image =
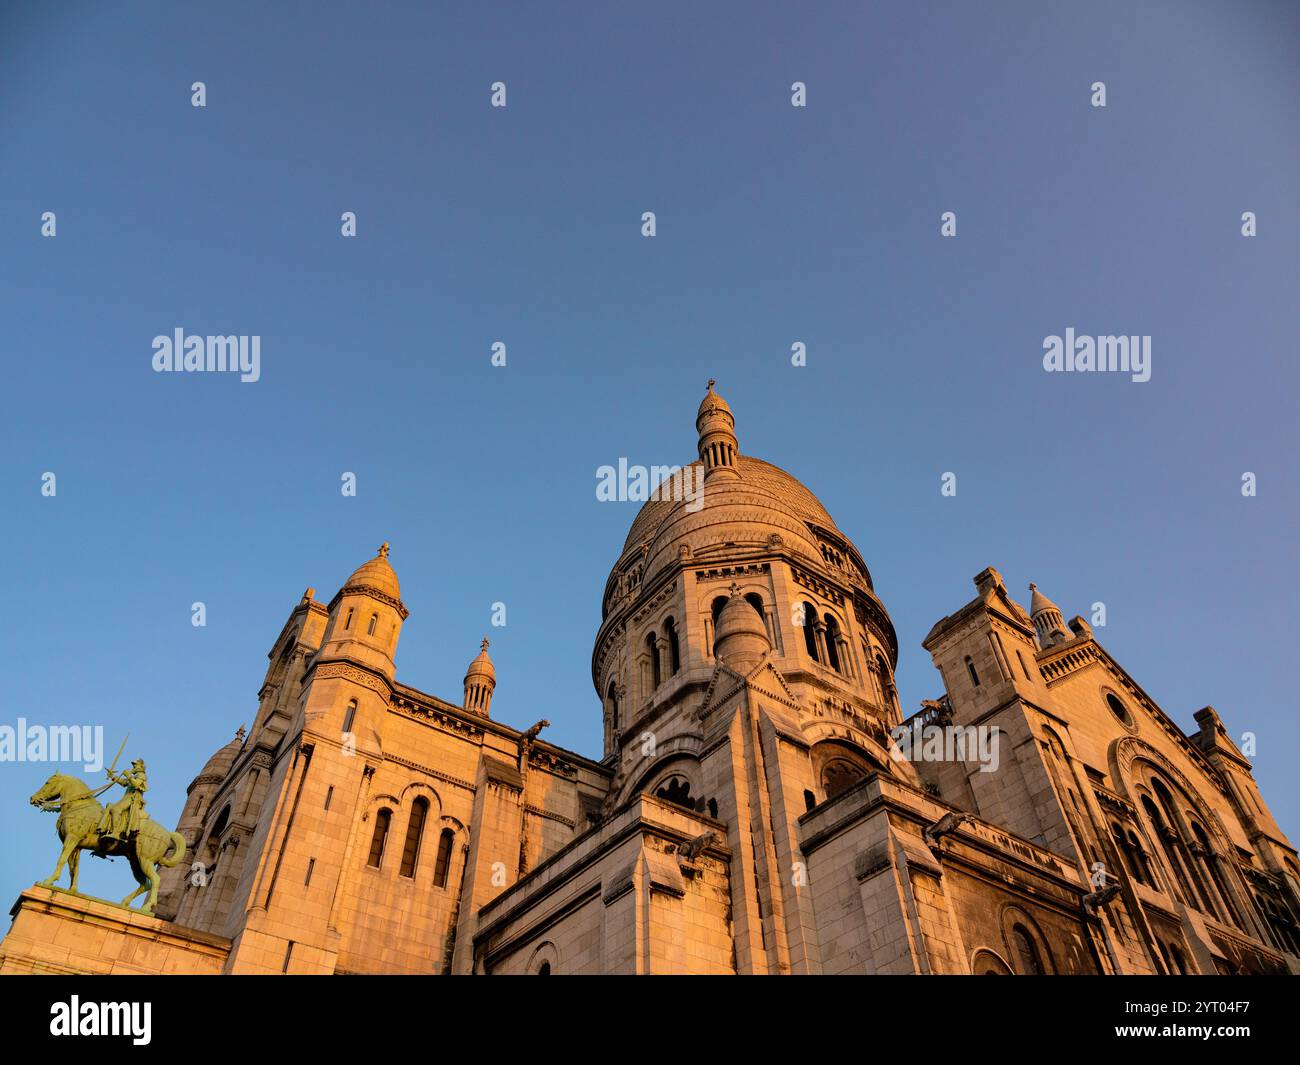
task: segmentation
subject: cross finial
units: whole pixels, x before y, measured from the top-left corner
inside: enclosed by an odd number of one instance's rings
[[[389,544],[386,540],[378,550],[378,555],[377,557],[385,559],[387,558],[389,550]]]
[[[716,383],[716,379],[710,378],[707,383],[707,388],[711,391],[714,387]]]
[[[1032,591],[1036,590],[1037,586],[1034,582],[1030,582],[1028,588]]]
[[[481,651],[486,652],[488,648],[489,644],[488,637],[484,636],[481,642]]]
[[[739,588],[737,583],[733,581],[729,587],[730,596],[734,597],[739,594]]]
[[[246,733],[245,727],[241,723],[236,732],[236,739],[242,743],[245,737]]]

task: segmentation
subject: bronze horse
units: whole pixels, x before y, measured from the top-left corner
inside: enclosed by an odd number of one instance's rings
[[[186,850],[184,838],[178,832],[169,832],[156,822],[145,817],[139,830],[130,839],[102,838],[99,829],[104,810],[86,784],[76,777],[55,773],[30,798],[31,804],[45,811],[58,810],[57,831],[62,843],[62,849],[53,874],[39,885],[52,888],[66,864],[70,873],[70,890],[76,894],[80,850],[91,850],[99,856],[126,856],[139,886],[120,903],[126,906],[147,890],[148,896],[140,912],[153,913],[160,881],[156,866],[172,867],[180,862]]]

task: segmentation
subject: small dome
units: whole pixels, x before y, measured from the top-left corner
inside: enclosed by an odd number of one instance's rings
[[[191,783],[191,788],[200,781],[219,782],[225,779],[244,745],[244,730],[242,725],[234,738],[216,752],[207,762]]]
[[[730,597],[718,616],[714,639],[714,650],[715,656],[736,667],[745,668],[756,664],[771,648],[765,623],[751,603],[741,596],[737,585],[732,584]]]
[[[380,548],[376,557],[366,562],[353,573],[345,583],[344,587],[361,585],[375,590],[400,601],[400,587],[397,576],[387,558],[389,546],[386,541]]]
[[[706,394],[697,410],[697,421],[706,414],[716,411],[720,411],[732,416],[731,409],[725,400],[714,390],[715,380],[709,379]]]
[[[486,677],[495,680],[495,669],[487,650],[489,642],[485,636],[482,641],[480,653],[471,661],[466,674],[466,681],[478,677]]]

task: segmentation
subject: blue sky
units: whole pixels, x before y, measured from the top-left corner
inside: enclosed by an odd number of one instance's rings
[[[485,630],[499,671],[492,716],[519,727],[549,717],[548,740],[599,757],[600,713],[589,671],[602,591],[637,504],[596,503],[595,470],[606,463],[678,464],[694,457],[694,410],[711,375],[736,412],[740,448],[800,476],[860,547],[900,636],[899,685],[907,711],[942,688],[919,643],[934,621],[971,599],[973,575],[994,564],[1025,603],[1031,578],[1071,616],[1107,604],[1102,643],[1186,730],[1199,706],[1216,705],[1232,733],[1258,734],[1257,776],[1284,829],[1300,829],[1295,709],[1297,173],[1300,95],[1294,59],[1300,8],[1284,3],[1039,4],[275,5],[6,5],[0,16],[0,319],[6,341],[0,540],[11,563],[1,640],[7,685],[0,721],[103,724],[108,745],[149,761],[153,815],[174,824],[190,778],[254,711],[270,645],[307,585],[324,599],[386,539],[411,612],[397,657],[402,680],[453,700]],[[47,875],[55,854],[54,820],[24,805],[49,767],[0,764],[1,897]],[[262,337],[261,381],[151,372],[151,339],[175,330]],[[1043,373],[1042,338],[1065,331],[1151,335],[1153,378]],[[131,887],[124,865],[86,862],[83,889],[117,898]],[[492,602],[507,603],[507,627],[488,630]],[[359,236],[340,237],[341,212],[357,212]],[[939,237],[941,212],[957,212],[958,236]],[[794,80],[808,83],[808,107],[789,106]],[[1092,82],[1107,83],[1107,108],[1089,106]],[[1257,213],[1258,237],[1240,236],[1242,211]],[[641,212],[657,213],[658,236],[640,236]],[[342,472],[358,474],[357,498],[340,496]],[[189,105],[193,81],[207,83],[207,108]],[[488,106],[496,80],[507,83],[508,107]],[[207,604],[207,627],[190,625],[191,602]],[[57,213],[57,237],[39,235],[44,211]],[[807,344],[808,366],[789,365],[794,341]],[[39,494],[45,470],[58,475],[56,498]],[[496,340],[508,345],[506,368],[488,362]],[[1240,495],[1244,471],[1258,475],[1258,496]],[[938,492],[946,471],[958,476],[955,498]]]

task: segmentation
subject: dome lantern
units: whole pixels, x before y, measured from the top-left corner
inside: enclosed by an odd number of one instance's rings
[[[734,428],[734,417],[729,406],[723,398],[714,391],[715,379],[710,379],[707,384],[707,392],[697,412],[696,425],[699,434],[698,452],[705,469],[705,479],[716,477],[735,478],[739,476],[736,469],[739,454],[738,443]]]
[[[482,640],[480,652],[469,665],[464,681],[464,708],[484,716],[488,716],[493,692],[496,684],[495,669],[487,650],[489,642],[485,635]]]
[[[1059,608],[1038,590],[1037,585],[1031,582],[1028,586],[1032,593],[1030,614],[1041,645],[1044,649],[1065,641],[1071,638]]]

